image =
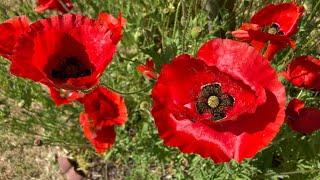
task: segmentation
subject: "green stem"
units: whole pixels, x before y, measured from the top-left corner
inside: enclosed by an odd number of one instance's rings
[[[296,98],[298,99],[302,97],[303,95],[303,90],[300,90],[300,91]]]
[[[308,18],[306,22],[310,22],[314,15],[318,9],[318,8],[320,5],[320,1],[318,0],[317,4],[316,4],[312,10],[312,11]]]
[[[145,92],[145,91],[150,89],[151,85],[146,87],[146,88],[141,89],[136,91],[130,92],[122,92],[106,85],[103,85],[115,92],[123,95],[127,95],[136,94],[141,92]]]

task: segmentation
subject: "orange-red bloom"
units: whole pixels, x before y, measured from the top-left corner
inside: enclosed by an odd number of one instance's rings
[[[290,46],[295,49],[295,42],[290,38],[298,31],[298,24],[299,20],[302,15],[304,8],[294,3],[283,3],[278,5],[270,4],[266,6],[260,10],[251,18],[250,23],[245,23],[237,30],[232,32],[233,36],[238,39],[246,42],[250,42],[258,51],[262,51],[266,48],[264,53],[264,57],[269,60],[272,60],[273,56],[279,51],[284,48]]]
[[[93,121],[93,124],[98,127],[116,125],[120,125],[124,124],[127,120],[127,111],[126,106],[124,100],[124,98],[118,94],[109,90],[109,89],[102,87],[98,87],[92,92],[84,96],[80,101],[84,106],[85,107],[85,111]]]
[[[95,148],[98,153],[103,153],[111,147],[115,140],[116,135],[114,130],[114,126],[124,124],[127,120],[127,111],[123,97],[116,93],[109,90],[109,89],[102,87],[98,87],[93,91],[85,96],[79,100],[84,106],[85,112],[81,113],[80,118],[80,122],[82,126],[84,133],[86,137],[91,143]]]
[[[186,55],[181,55],[172,60],[170,64],[164,65],[157,81],[152,91],[152,97],[154,102],[152,112],[160,136],[166,145],[177,147],[184,153],[197,153],[204,157],[209,157],[217,163],[226,162],[234,159],[239,162],[246,158],[251,158],[260,150],[268,145],[278,132],[284,120],[285,92],[283,85],[278,81],[276,73],[267,61],[252,47],[245,43],[230,40],[214,39],[204,44],[199,50],[196,58]]]
[[[296,86],[305,88],[313,90],[320,91],[320,60],[317,59],[311,56],[302,56],[294,59],[288,66],[287,71],[283,73],[284,77],[294,85]]]
[[[289,127],[293,130],[301,133],[305,133],[308,134],[320,129],[320,110],[316,108],[306,107],[305,106],[302,100],[297,99],[293,99],[288,105],[287,109],[286,110],[286,121]]]
[[[147,59],[145,64],[143,65],[139,65],[136,67],[138,71],[147,77],[152,79],[156,79],[158,78],[158,74],[155,71],[155,65],[153,60],[151,59]]]
[[[29,26],[30,22],[28,18],[25,16],[18,16],[20,17],[15,17],[4,22],[0,24],[0,55],[10,60],[13,53],[14,46],[15,46],[17,41],[20,36],[29,30]]]
[[[116,135],[114,128],[114,126],[110,126],[96,127],[91,121],[88,114],[84,113],[80,113],[80,123],[82,127],[85,136],[90,142],[94,147],[97,153],[103,153],[109,149],[111,148],[115,141]]]
[[[53,10],[57,10],[61,12],[66,13],[70,11],[73,7],[73,4],[71,0],[38,0],[37,2],[37,6],[35,10],[37,12],[42,12],[46,10],[52,9]]]
[[[82,15],[66,14],[62,16],[56,16],[34,22],[30,25],[25,17],[14,18],[0,25],[0,38],[4,40],[1,43],[8,46],[0,47],[0,55],[8,58],[12,61],[10,69],[12,74],[42,83],[48,86],[51,92],[52,97],[58,105],[68,103],[75,99],[79,90],[84,90],[89,89],[97,85],[100,77],[107,66],[111,61],[116,50],[116,46],[121,38],[124,20],[120,15],[117,19],[105,13],[100,13],[98,20],[94,20]],[[58,97],[60,92],[70,92],[71,94]],[[13,31],[9,31],[5,27],[10,27]],[[103,18],[106,16],[110,18]]]

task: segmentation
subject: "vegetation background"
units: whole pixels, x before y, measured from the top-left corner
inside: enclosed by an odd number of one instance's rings
[[[96,177],[100,177],[98,172],[106,170],[104,176],[110,179],[259,179],[320,179],[320,132],[307,135],[295,133],[284,125],[275,140],[267,147],[252,159],[245,160],[242,164],[233,162],[217,165],[208,159],[204,159],[197,155],[187,155],[180,153],[177,149],[165,147],[158,135],[150,113],[151,106],[150,93],[154,81],[146,79],[134,69],[139,64],[144,63],[147,58],[154,58],[158,70],[162,64],[169,62],[171,58],[180,53],[195,54],[200,45],[211,38],[218,37],[231,38],[230,32],[244,22],[248,21],[253,13],[268,3],[289,2],[284,0],[129,0],[73,0],[75,6],[71,13],[80,13],[95,18],[100,11],[108,12],[116,16],[121,11],[127,20],[124,36],[118,47],[118,51],[112,63],[105,72],[102,79],[102,84],[118,92],[124,96],[129,110],[129,120],[126,125],[117,128],[117,139],[113,149],[101,156],[96,156],[93,150],[84,137],[78,122],[79,113],[84,109],[77,103],[57,108],[50,99],[45,88],[28,80],[15,77],[8,73],[9,62],[4,59],[0,60],[0,179],[61,179],[53,154],[65,154],[77,160],[80,169],[89,174],[96,171]],[[272,65],[279,71],[283,70],[293,57],[301,55],[313,55],[320,58],[320,0],[297,0],[296,2],[305,7],[305,12],[300,25],[300,30],[295,37],[298,45],[296,49],[287,49],[278,54]],[[14,16],[25,15],[34,21],[57,13],[48,11],[42,15],[34,12],[35,4],[34,0],[1,0],[0,5],[0,22]],[[320,107],[320,97],[319,93],[293,87],[284,81],[287,89],[288,102],[292,97],[298,97],[306,101],[308,106]],[[96,170],[99,165],[104,170]]]

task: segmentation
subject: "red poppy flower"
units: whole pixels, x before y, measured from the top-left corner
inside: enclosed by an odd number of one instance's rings
[[[300,87],[302,87],[315,90],[320,91],[320,60],[317,59],[311,56],[302,56],[293,60],[288,66],[287,71],[283,73],[283,74],[287,80],[288,79],[293,85]]]
[[[116,135],[114,128],[114,126],[110,126],[96,127],[90,120],[89,115],[85,113],[81,113],[80,116],[80,123],[82,126],[85,137],[87,138],[94,147],[97,153],[102,153],[111,148],[115,141]]]
[[[19,17],[15,17],[6,21],[1,24],[0,25],[0,43],[1,41],[0,48],[0,55],[10,60],[13,52],[12,52],[15,45],[21,35],[22,34],[29,30],[29,23],[30,25],[29,19],[25,16],[21,16]]]
[[[289,38],[296,33],[298,29],[298,24],[299,20],[302,15],[304,8],[294,3],[283,3],[278,5],[270,4],[266,6],[260,10],[251,18],[250,23],[244,23],[240,28],[240,29],[232,32],[233,36],[240,40],[248,42],[253,46],[259,51],[263,50],[266,46],[266,48],[264,55],[266,59],[271,60],[276,53],[282,49],[288,46],[295,47],[295,42]]]
[[[67,13],[69,11],[73,8],[73,4],[71,0],[38,0],[37,2],[37,6],[35,10],[37,12],[42,12],[49,9],[54,9],[59,11],[63,13]]]
[[[58,94],[61,88],[75,93],[79,90],[89,89],[97,85],[100,77],[106,67],[111,61],[116,49],[116,45],[120,39],[124,22],[123,18],[120,16],[116,19],[102,19],[106,14],[102,12],[97,21],[84,16],[71,14],[66,14],[62,16],[55,16],[32,23],[29,27],[29,31],[22,33],[13,47],[10,51],[13,52],[10,58],[12,62],[10,69],[12,74],[40,82],[48,86],[52,92],[51,94]],[[4,44],[9,43],[10,39],[6,39]],[[66,96],[70,98],[75,96]],[[66,103],[73,99],[69,99]]]
[[[139,65],[136,67],[137,71],[138,71],[147,77],[153,79],[157,79],[158,75],[155,71],[155,65],[153,60],[151,59],[147,59],[145,64],[143,65]]]
[[[305,133],[308,134],[320,129],[320,110],[316,108],[305,107],[304,102],[298,99],[294,99],[290,101],[286,110],[286,121],[289,127],[293,130],[301,133]]]
[[[204,157],[210,157],[217,163],[226,162],[233,159],[239,162],[246,158],[252,157],[260,150],[269,144],[278,132],[284,120],[285,92],[283,85],[278,81],[276,73],[266,60],[253,48],[244,43],[230,40],[214,39],[204,44],[200,49],[196,59],[186,55],[177,56],[170,64],[163,66],[159,77],[152,91],[152,97],[154,101],[152,112],[160,135],[166,145],[177,147],[184,153],[197,153]]]
[[[114,125],[120,125],[124,124],[127,120],[127,111],[125,103],[123,97],[116,93],[111,91],[106,88],[102,87],[98,87],[92,92],[84,96],[80,101],[84,105],[85,109],[85,111],[88,115],[93,121],[94,126],[98,127]]]

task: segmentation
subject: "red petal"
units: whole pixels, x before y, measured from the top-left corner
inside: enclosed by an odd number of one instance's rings
[[[272,61],[272,60],[277,52],[278,52],[284,48],[285,48],[285,45],[277,44],[269,44],[267,47],[266,52],[265,50],[264,56],[268,61]]]
[[[258,104],[254,92],[249,87],[244,84],[240,83],[231,77],[212,67],[207,67],[204,62],[186,55],[181,55],[172,60],[171,66],[165,66],[162,70],[162,78],[158,82],[158,87],[154,90],[153,94],[166,104],[174,102],[180,104],[189,109],[194,113],[196,113],[195,105],[195,100],[199,94],[203,86],[208,84],[217,83],[221,85],[222,91],[230,95],[235,99],[245,99],[245,101],[240,100],[235,102],[232,108],[229,109],[224,120],[232,120],[243,113],[254,112]],[[207,117],[198,116],[194,119],[200,120],[207,119]]]
[[[96,152],[99,153],[103,153],[107,150],[111,148],[115,141],[116,135],[114,128],[114,126],[95,127],[95,126],[90,123],[90,120],[88,114],[84,113],[81,113],[80,116],[80,124],[82,125],[83,131],[85,136],[95,148]]]
[[[252,48],[246,44],[230,40],[214,39],[204,44],[199,50],[197,56],[202,60],[209,66],[216,66],[219,70],[228,74],[234,78],[241,81],[255,91],[258,98],[257,100],[257,104],[261,104],[265,102],[265,92],[260,84],[266,81],[266,79],[273,78],[275,71],[269,70],[270,66],[267,62],[262,62],[264,61],[260,54]],[[261,72],[266,72],[262,75]]]
[[[300,87],[302,87],[315,90],[320,90],[320,60],[317,59],[311,56],[300,56],[302,57],[298,57],[291,62],[288,67],[286,74],[286,78],[294,85]]]
[[[84,104],[85,110],[85,111],[92,120],[93,118],[93,124],[97,127],[107,126],[120,125],[124,124],[127,120],[127,113],[126,104],[125,106],[124,98],[118,94],[109,90],[109,89],[102,87],[98,87],[92,92],[84,96],[85,97],[79,101],[83,104]]]
[[[149,78],[153,79],[157,79],[158,75],[155,71],[155,65],[153,60],[151,59],[147,59],[147,60],[145,64],[146,65],[139,65],[136,67],[137,71],[138,71]]]
[[[239,40],[242,41],[246,42],[250,42],[252,39],[249,35],[248,31],[239,29],[239,30],[232,31],[232,33],[233,37],[234,37]]]
[[[19,37],[24,33],[28,31],[29,29],[29,23],[30,25],[29,19],[25,16],[18,16],[20,17],[15,17],[6,21],[1,24],[0,25],[0,43],[1,41],[0,48],[0,55],[5,57],[9,59],[10,61],[13,50],[13,49],[17,42]]]
[[[287,123],[292,130],[302,133],[311,133],[315,131],[320,129],[320,110],[316,108],[305,108],[304,105],[303,101],[296,99],[294,99],[290,101],[286,110],[286,119]]]
[[[58,106],[66,104],[68,104],[79,99],[83,97],[83,94],[76,91],[63,90],[61,89],[60,91],[53,87],[50,87],[50,94],[52,99],[56,104]],[[61,92],[62,91],[64,92]]]
[[[120,40],[122,36],[123,27],[124,27],[126,23],[126,19],[122,17],[122,15],[121,13],[119,14],[117,19],[112,16],[112,15],[105,13],[100,13],[97,22],[98,20],[98,24],[103,26],[110,30],[112,33],[111,39],[112,39],[115,44],[117,44]]]
[[[302,6],[298,6],[297,4],[293,3],[284,3],[280,4],[276,4],[278,5],[270,4],[261,9],[256,13],[254,15],[251,19],[251,23],[257,24],[262,27],[270,25],[274,23],[278,24],[280,27],[280,31],[284,32],[284,35],[289,36],[290,36],[296,33],[299,20],[303,13],[304,9]]]
[[[268,62],[263,59],[261,55],[251,47],[246,44],[229,40],[215,39],[202,46],[198,52],[198,56],[202,61],[194,59],[187,55],[180,56],[175,59],[168,65],[164,65],[155,86],[152,91],[152,95],[154,102],[152,112],[161,138],[163,138],[166,145],[178,147],[182,152],[189,153],[197,153],[204,157],[209,157],[218,163],[224,162],[234,159],[239,162],[246,158],[252,157],[259,151],[270,143],[277,133],[284,120],[285,91],[281,83],[277,80],[277,76],[275,72]],[[215,81],[218,76],[222,91],[227,91],[233,96],[238,95],[235,98],[235,105],[241,103],[246,104],[241,109],[235,112],[234,119],[230,120],[211,121],[200,115],[192,109],[193,107],[190,101],[195,101],[199,92],[199,87]],[[249,111],[241,111],[243,108],[254,107]],[[251,97],[254,104],[249,103]],[[234,94],[230,93],[234,90]]]
[[[251,44],[257,51],[261,52],[265,46],[265,43],[260,41],[254,40],[253,41],[252,39]]]
[[[52,9],[57,10],[61,12],[66,13],[72,9],[73,8],[73,4],[71,0],[38,0],[37,2],[37,6],[35,10],[37,12],[42,12],[46,10]]]
[[[20,38],[14,51],[11,68],[11,72],[16,75],[34,80],[58,88],[73,90],[88,89],[96,85],[105,68],[109,64],[116,49],[116,46],[111,39],[111,32],[96,26],[96,21],[80,15],[66,14],[62,16],[56,16],[46,19],[39,20],[31,25],[31,31],[25,34]],[[64,79],[54,78],[52,74],[54,69],[59,67],[61,71],[72,72],[72,70],[68,71],[60,67],[63,63],[67,58],[75,59],[80,67],[90,73],[80,76],[68,76]],[[73,68],[76,65],[71,64]]]

